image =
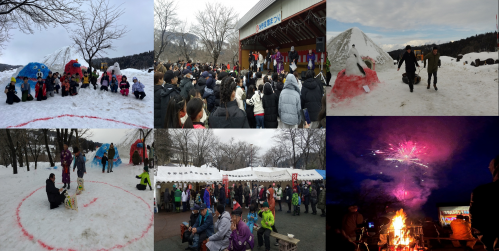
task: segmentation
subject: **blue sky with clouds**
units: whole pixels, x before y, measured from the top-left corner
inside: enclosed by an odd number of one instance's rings
[[[130,0],[110,0],[111,5],[115,5],[125,9],[125,14],[118,20],[121,24],[126,25],[129,31],[122,39],[115,41],[115,50],[107,50],[104,56],[109,58],[131,55],[153,50],[153,22],[154,18],[153,7],[153,0],[142,1]],[[61,26],[57,26],[49,29],[35,30],[35,34],[25,34],[18,30],[10,30],[11,38],[9,42],[5,43],[5,47],[2,51],[0,58],[0,63],[15,65],[24,65],[30,62],[41,60],[44,56],[52,53],[62,47],[72,45],[69,32]],[[70,29],[78,29],[74,24]]]
[[[360,0],[327,0],[327,30],[328,40],[349,28],[358,27],[383,49],[387,51],[402,48],[407,44],[418,45],[429,43],[443,43],[462,39],[475,35],[496,30],[496,15],[498,11],[498,2],[494,0],[473,1],[465,0],[423,0],[417,1],[401,0],[397,1],[389,0],[366,1]]]

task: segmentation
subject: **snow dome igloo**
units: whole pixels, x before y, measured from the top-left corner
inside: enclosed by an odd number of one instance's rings
[[[92,161],[91,166],[94,167],[102,167],[102,158],[104,153],[106,153],[109,158],[108,151],[110,146],[111,145],[107,143],[105,144],[104,144],[96,151],[94,159]],[[121,163],[122,165],[121,157],[120,159],[118,149],[115,145],[114,150],[115,148],[115,155],[113,159],[113,168],[119,166]]]
[[[139,139],[135,141],[134,144],[131,145],[130,150],[130,158],[129,163],[132,164],[132,157],[135,150],[137,150],[141,158],[142,159],[144,147],[143,140]],[[145,158],[148,158],[148,155],[146,150],[145,153]]]
[[[69,73],[72,75],[78,73],[80,77],[80,79],[83,75],[81,68],[81,64],[79,62],[78,64],[78,59],[74,60],[72,60],[68,62],[65,66],[65,74]],[[65,75],[61,78],[61,82],[64,81]],[[62,74],[61,72],[60,74]]]
[[[39,76],[43,78],[41,79],[45,79],[48,75],[49,69],[45,64],[34,62],[32,62],[28,64],[17,74],[16,79],[16,85],[20,86],[23,82],[23,77],[28,77],[28,83],[30,84],[31,88],[34,88],[36,84],[38,75]]]
[[[115,62],[114,65],[108,67],[107,71],[106,69],[107,75],[108,75],[110,80],[111,80],[113,74],[112,73],[113,69],[114,71],[114,75],[116,75],[116,80],[117,78],[118,83],[120,83],[122,79],[122,72],[120,71],[120,67],[118,62]],[[103,72],[101,76],[102,78],[103,74]]]

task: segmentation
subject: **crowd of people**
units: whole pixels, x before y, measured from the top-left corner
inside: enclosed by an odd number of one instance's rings
[[[315,75],[312,66],[306,73],[302,80],[297,71],[285,72],[282,66],[277,48],[276,53],[270,58],[276,58],[277,66],[273,73],[263,74],[263,62],[260,66],[260,72],[256,69],[243,69],[239,71],[238,61],[231,71],[230,64],[214,65],[210,63],[195,63],[190,60],[186,62],[180,61],[173,63],[156,63],[154,79],[154,124],[155,128],[193,128],[197,129],[216,128],[325,128],[326,114],[326,102],[323,84]]]
[[[259,247],[265,245],[266,250],[270,250],[270,232],[277,232],[275,217],[276,211],[282,211],[282,202],[287,203],[289,215],[300,216],[300,204],[305,205],[305,213],[309,213],[309,206],[311,206],[311,215],[317,215],[317,208],[321,209],[321,216],[325,218],[325,189],[322,183],[313,183],[309,182],[300,184],[296,182],[293,186],[288,185],[284,188],[279,184],[271,184],[267,186],[254,184],[251,188],[247,183],[240,183],[227,187],[222,183],[208,185],[196,191],[189,186],[181,187],[174,185],[172,191],[165,187],[163,208],[168,209],[170,204],[174,205],[172,209],[177,213],[191,211],[188,230],[184,232],[183,242],[190,242],[186,250],[198,250],[202,242],[207,239],[206,247],[210,250],[245,250],[246,245],[241,245],[245,240],[247,244],[253,241],[253,234],[256,233]],[[248,210],[246,223],[241,223],[243,207]],[[230,218],[226,208],[232,210],[232,218]],[[219,218],[213,224],[213,214]],[[243,241],[238,244],[232,240]],[[278,246],[278,238],[274,244]],[[236,236],[233,236],[236,228]]]
[[[7,96],[6,103],[11,105],[14,103],[30,101],[34,100],[41,101],[53,97],[60,92],[62,97],[78,95],[80,88],[90,88],[90,83],[97,91],[97,82],[99,77],[96,69],[91,73],[85,70],[82,77],[78,73],[72,74],[68,73],[64,73],[61,75],[57,72],[53,73],[49,71],[48,76],[44,79],[40,76],[37,77],[37,82],[34,89],[35,93],[34,98],[31,92],[31,88],[28,77],[24,77],[21,86],[21,99],[17,96],[16,83],[16,78],[12,77],[10,83],[5,88],[5,92]],[[123,75],[119,84],[113,69],[111,78],[105,71],[100,79],[100,90],[117,93],[118,87],[122,96],[128,96],[130,85],[125,75]],[[144,91],[145,86],[135,77],[133,77],[132,94],[138,99],[143,99],[146,95]]]

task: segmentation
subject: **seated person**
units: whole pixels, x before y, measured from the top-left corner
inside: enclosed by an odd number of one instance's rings
[[[13,103],[17,103],[21,101],[17,95],[16,96],[17,92],[15,88],[16,80],[13,76],[11,79],[11,80],[10,84],[7,85],[4,92],[7,96],[6,104],[12,105]]]
[[[261,221],[261,227],[259,228],[257,232],[258,238],[258,246],[261,247],[263,246],[263,239],[265,239],[265,250],[270,250],[270,236],[272,229],[273,224],[274,226],[274,218],[272,213],[269,209],[269,205],[268,202],[264,202],[262,206],[262,209],[258,213],[262,220]]]
[[[148,168],[147,166],[143,168],[143,173],[135,177],[138,179],[142,179],[141,180],[140,184],[137,184],[136,186],[138,190],[145,190],[147,187],[148,184],[151,191],[152,189],[150,181],[150,178],[148,172]]]
[[[182,243],[187,242],[189,242],[190,245],[192,245],[193,238],[194,236],[192,233],[192,227],[195,223],[199,216],[199,209],[200,209],[199,205],[196,204],[195,203],[191,209],[192,211],[188,224],[189,224],[189,228],[184,232],[182,240]]]
[[[65,197],[64,193],[67,191],[62,188],[59,189],[55,187],[55,176],[52,172],[49,176],[49,179],[46,180],[46,191],[47,195],[50,205],[50,209],[52,209],[57,208],[60,204],[64,202]]]
[[[208,250],[212,251],[223,250],[229,247],[229,238],[231,234],[231,229],[230,231],[231,223],[231,217],[229,213],[224,209],[224,205],[219,204],[216,209],[216,215],[218,219],[214,224],[214,228],[216,231],[216,233],[209,237],[206,245]]]
[[[451,238],[459,240],[467,240],[474,239],[470,241],[467,241],[467,246],[473,249],[474,246],[476,242],[475,238],[472,235],[471,229],[471,225],[470,223],[465,221],[463,215],[457,215],[455,220],[452,221],[450,225],[452,230],[453,234],[450,235]],[[454,247],[459,247],[461,246],[459,242],[460,241],[452,241]]]
[[[228,250],[231,251],[244,251],[248,248],[253,250],[254,244],[254,237],[247,225],[242,221],[242,208],[237,209],[232,211],[231,220],[231,230],[232,232],[229,238],[230,243]]]
[[[214,229],[213,220],[213,216],[209,212],[205,203],[200,204],[200,214],[194,225],[189,229],[194,235],[193,240],[193,244],[188,248],[192,251],[196,251],[200,250],[202,242],[206,239],[213,235]]]

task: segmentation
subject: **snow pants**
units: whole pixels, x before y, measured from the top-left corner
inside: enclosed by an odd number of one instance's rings
[[[129,92],[129,89],[121,89],[120,92],[123,96],[124,95],[128,96]]]
[[[65,97],[63,96],[68,96],[69,95],[69,91],[63,90],[62,91],[62,96]]]
[[[59,93],[60,85],[55,85],[55,87],[54,88],[56,93]]]
[[[146,96],[145,92],[141,92],[135,91],[134,94],[137,99],[142,99]]]
[[[89,85],[90,84],[82,84],[81,88],[87,88]]]
[[[101,86],[100,90],[103,90],[108,91],[108,87],[106,86]]]
[[[428,85],[430,85],[432,75],[434,76],[434,80],[433,82],[435,86],[437,82],[437,71],[436,71],[432,73],[428,73]]]
[[[138,184],[137,183],[136,188],[139,190],[146,190],[147,186],[146,185]]]
[[[115,85],[111,85],[111,92],[113,92],[117,93],[118,86],[116,83]]]
[[[412,71],[406,71],[407,76],[408,78],[409,86],[410,90],[413,90],[414,80],[415,76],[415,72],[414,71],[410,72]]]
[[[102,172],[105,172],[105,168],[106,164],[104,163],[103,165]]]
[[[6,103],[11,105],[11,104],[20,102],[21,101],[17,95],[13,92],[8,92],[7,94],[7,98]]]
[[[64,192],[62,193],[57,197],[56,197],[55,201],[49,201],[50,205],[50,209],[52,209],[56,208],[61,204],[63,203],[66,197],[65,198]]]
[[[77,174],[78,178],[83,178],[84,174],[84,172],[80,170],[77,170]]]

